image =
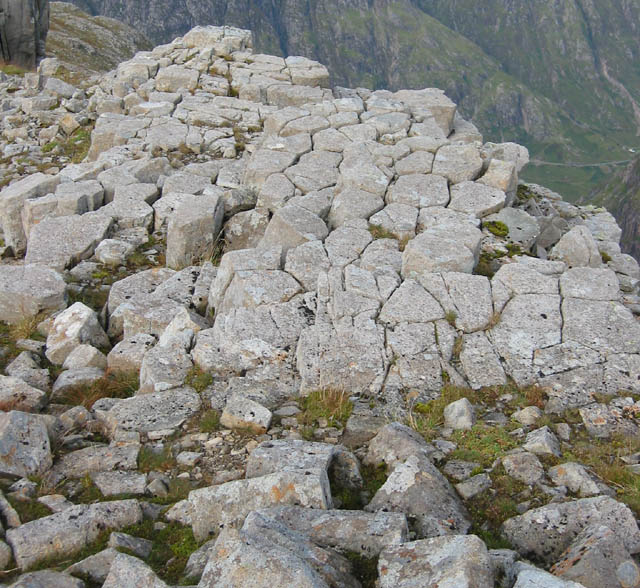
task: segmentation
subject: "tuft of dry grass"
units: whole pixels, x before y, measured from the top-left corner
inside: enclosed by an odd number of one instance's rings
[[[333,388],[325,388],[311,393],[306,397],[300,399],[302,411],[298,416],[298,420],[302,425],[309,426],[316,424],[318,420],[323,418],[328,421],[329,426],[334,426],[338,425],[343,427],[351,414],[353,409],[353,405],[349,399],[349,395],[346,391]]]
[[[127,398],[133,396],[137,391],[139,387],[139,374],[136,372],[129,373],[123,372],[111,372],[108,369],[103,378],[88,385],[75,387],[66,392],[61,399],[62,404],[81,405],[88,409],[90,409],[96,401],[102,398]]]

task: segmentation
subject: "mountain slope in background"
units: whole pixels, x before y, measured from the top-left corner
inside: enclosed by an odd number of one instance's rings
[[[640,260],[640,155],[625,169],[618,171],[614,176],[595,189],[591,195],[590,201],[605,207],[615,216],[623,232],[621,241],[623,251]]]
[[[573,200],[583,200],[600,181],[631,160],[629,150],[640,147],[640,4],[633,0],[484,0],[315,0],[159,0],[151,3],[134,0],[74,0],[75,4],[94,14],[104,14],[131,24],[157,42],[167,42],[198,24],[231,24],[254,30],[256,50],[269,53],[306,55],[328,65],[334,84],[389,89],[435,86],[443,89],[459,106],[464,117],[474,120],[489,141],[514,140],[529,146],[533,160],[523,177],[544,184]]]
[[[143,33],[120,21],[102,16],[92,16],[70,3],[64,2],[50,2],[50,29],[47,39],[47,54],[56,57],[75,70],[83,70],[83,75],[111,70],[121,62],[131,58],[137,51],[150,49],[152,45]]]

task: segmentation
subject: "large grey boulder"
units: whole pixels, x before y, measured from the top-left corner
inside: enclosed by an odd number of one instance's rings
[[[12,410],[8,412],[0,412],[0,473],[15,476],[26,477],[32,475],[43,475],[52,466],[52,456],[47,428],[43,419],[35,415],[18,411]]]
[[[475,182],[462,182],[451,187],[451,201],[448,207],[450,209],[472,215],[478,218],[482,218],[499,211],[505,206],[506,198],[506,194],[501,190]]]
[[[565,580],[575,581],[588,588],[610,587],[615,588],[637,587],[640,583],[640,569],[638,565],[621,542],[614,531],[603,525],[593,525],[584,529],[576,538],[551,569],[552,573]]]
[[[378,570],[381,588],[411,588],[419,586],[449,586],[457,588],[493,588],[494,584],[493,568],[488,550],[482,540],[472,534],[467,536],[441,537],[425,539],[387,548],[381,553],[378,565]]]
[[[9,376],[0,376],[0,410],[8,411],[12,409],[27,412],[37,412],[47,404],[47,398],[45,392],[31,386],[21,379]]]
[[[11,588],[85,588],[85,584],[82,580],[73,577],[65,573],[51,570],[43,570],[24,574],[19,577],[16,582],[11,584]]]
[[[167,584],[161,580],[157,576],[149,566],[139,559],[130,555],[123,553],[118,553],[114,559],[107,576],[102,586],[104,588],[131,588],[135,587],[146,588],[170,588]]]
[[[29,263],[44,265],[60,271],[76,264],[82,260],[91,257],[100,241],[106,238],[113,222],[111,217],[103,215],[99,212],[91,212],[86,214],[60,217],[50,217],[46,218],[35,226],[30,232],[25,261]]]
[[[413,455],[428,457],[434,450],[433,446],[429,444],[415,431],[409,427],[398,422],[393,422],[381,428],[369,443],[367,453],[363,460],[364,464],[373,465],[386,464],[388,468],[392,469],[398,464],[402,463],[408,458]]]
[[[199,396],[193,389],[186,387],[140,395],[119,401],[108,410],[96,412],[96,417],[105,423],[109,431],[120,429],[131,431],[146,432],[171,429],[175,429],[199,411],[201,406],[201,400]]]
[[[387,511],[404,513],[410,522],[410,528],[421,538],[467,533],[471,526],[471,521],[466,509],[450,484],[431,462],[423,456],[414,455],[395,467],[384,484],[365,508],[367,512]]]
[[[213,255],[215,242],[221,229],[224,212],[224,204],[222,198],[218,195],[205,195],[184,198],[170,217],[167,234],[167,266],[178,270],[191,265]]]
[[[282,523],[292,530],[305,534],[314,543],[326,548],[333,548],[343,552],[348,551],[358,553],[367,557],[375,557],[385,548],[404,543],[408,536],[407,518],[401,513],[382,512],[370,513],[360,511],[307,509],[295,506],[280,506],[258,512]]]
[[[437,206],[445,206],[449,204],[450,196],[446,178],[432,174],[413,174],[409,175],[401,175],[395,183],[388,190],[386,197],[387,203],[401,203],[410,205],[419,208],[423,208]],[[417,152],[412,155],[414,155],[425,152]]]
[[[475,145],[467,144],[452,144],[443,146],[437,151],[433,165],[433,173],[447,178],[451,184],[457,184],[476,179],[482,170],[483,164],[479,151]]]
[[[323,549],[311,543],[305,534],[293,530],[261,513],[251,513],[240,532],[230,528],[223,529],[215,544],[199,585],[200,588],[211,588],[221,586],[240,588],[247,586],[248,579],[257,588],[292,585],[304,588],[324,588],[328,586],[343,586],[347,588],[356,588],[360,584],[349,574],[350,566],[345,558],[332,551]]]
[[[215,486],[194,490],[189,495],[186,504],[195,537],[199,540],[207,539],[223,528],[241,524],[251,511],[278,505],[298,505],[309,508],[328,509],[332,507],[332,502],[328,479],[325,472],[312,471],[306,472],[296,470],[280,472],[245,480],[238,480]]]
[[[317,240],[324,240],[329,233],[326,225],[322,219],[315,214],[300,206],[294,204],[290,204],[276,211],[270,222],[260,243],[260,248],[268,248],[281,247],[284,256],[289,250],[310,241]]]
[[[633,513],[627,506],[609,497],[601,496],[594,498],[586,498],[560,504],[552,504],[529,511],[523,515],[508,519],[503,525],[503,533],[516,550],[524,557],[532,557],[550,564],[558,560],[563,552],[587,525],[605,525],[614,530],[617,538],[631,554],[639,553],[640,549],[640,532]]]
[[[99,472],[122,471],[131,471],[136,469],[140,445],[134,443],[125,445],[105,446],[92,446],[67,453],[58,460],[51,471],[52,482],[57,483],[65,479],[76,479]]]
[[[142,511],[136,499],[85,505],[78,505],[55,514],[26,523],[17,528],[7,531],[7,541],[12,547],[16,563],[20,569],[27,569],[42,561],[56,557],[71,556],[96,540],[99,534],[106,529],[117,529],[136,524],[142,521]]]
[[[14,183],[0,191],[0,219],[4,234],[5,243],[13,249],[16,254],[20,254],[25,251],[27,244],[27,236],[24,231],[22,219],[22,210],[26,200],[41,197],[54,192],[60,181],[60,177],[48,175],[41,173],[35,173]]]
[[[571,581],[562,579],[545,571],[528,564],[516,562],[514,570],[517,575],[516,581],[513,588],[585,588],[583,584]]]
[[[560,239],[550,252],[550,258],[564,261],[570,267],[588,267],[597,268],[601,266],[602,260],[596,243],[589,229],[584,224],[573,228]]]
[[[55,270],[41,266],[28,264],[19,266],[0,265],[0,320],[9,323],[17,323],[23,319],[38,315],[40,313],[49,313],[66,308],[65,295],[66,285],[61,275]]]

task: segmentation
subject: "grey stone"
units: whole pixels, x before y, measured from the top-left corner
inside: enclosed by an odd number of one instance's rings
[[[385,483],[379,490],[365,509],[370,512],[381,511],[404,512],[417,536],[421,538],[464,533],[469,530],[471,523],[466,509],[449,483],[428,459],[418,456],[411,456],[403,463],[396,466]]]
[[[484,332],[477,332],[475,333],[465,334],[463,338],[463,346],[460,356],[460,362],[470,386],[475,390],[489,386],[502,385],[506,384],[507,380],[504,370],[500,362],[499,358]]]
[[[456,145],[444,145],[437,151],[433,165],[432,173],[448,178],[452,184],[456,184],[468,181],[473,180],[478,176],[482,169],[483,163],[478,150],[474,145],[454,144]]]
[[[159,344],[147,351],[143,358],[140,370],[140,383],[139,394],[146,394],[165,391],[181,387],[184,383],[193,365],[192,361],[181,341],[174,340],[169,344],[165,345]],[[191,339],[191,333],[188,338]]]
[[[47,428],[43,420],[37,416],[14,410],[0,414],[0,473],[25,477],[32,475],[43,475],[52,466],[52,458]]]
[[[25,574],[20,576],[17,581],[11,584],[11,588],[84,588],[86,583],[65,573],[49,570],[44,570]]]
[[[109,539],[108,546],[112,548],[124,548],[141,558],[146,559],[151,553],[153,546],[153,541],[148,540],[132,536],[128,534],[120,532],[111,532]]]
[[[604,525],[594,525],[586,528],[577,536],[571,545],[563,554],[561,558],[551,569],[552,573],[566,580],[576,581],[588,588],[594,588],[602,586],[610,586],[614,588],[634,587],[640,585],[640,570],[631,556],[618,539],[613,531]]]
[[[4,265],[0,267],[0,320],[12,324],[41,313],[49,313],[64,309],[66,305],[65,295],[66,285],[61,275],[52,269],[36,265],[11,266]]]
[[[14,377],[6,376],[0,376],[0,410],[4,411],[15,410],[26,412],[39,412],[47,403],[47,398],[44,392],[31,386],[22,380]]]
[[[533,245],[540,233],[540,228],[538,220],[524,211],[520,209],[508,207],[501,210],[496,214],[492,214],[484,218],[482,222],[500,222],[506,225],[508,229],[507,239],[511,242],[521,244],[525,249],[529,249]]]
[[[403,323],[425,323],[444,318],[445,314],[443,309],[433,296],[426,291],[419,283],[408,278],[392,295],[382,309],[379,316],[379,320],[385,323],[393,325]]]
[[[578,409],[585,427],[590,436],[598,438],[607,439],[615,434],[630,435],[632,436],[638,434],[639,430],[637,424],[625,414],[624,410],[618,407],[601,404],[593,403]]]
[[[105,529],[116,529],[139,523],[142,519],[142,512],[136,500],[126,500],[86,505],[79,505],[58,513],[22,525],[7,532],[7,541],[11,545],[17,565],[22,570],[54,556],[58,557],[75,554],[98,537],[99,533]]]
[[[297,205],[288,205],[275,212],[260,243],[260,248],[282,247],[282,252],[286,255],[287,251],[309,241],[318,240],[324,240],[328,234],[328,230],[324,222],[315,214]]]
[[[368,513],[360,511],[307,509],[294,506],[280,506],[258,512],[282,523],[292,530],[305,534],[314,543],[322,547],[358,553],[366,557],[375,557],[385,548],[404,543],[408,535],[407,521],[403,514],[382,512]]]
[[[100,241],[106,238],[112,223],[112,219],[98,212],[91,212],[86,214],[60,217],[49,217],[44,219],[33,228],[30,234],[25,261],[29,264],[35,264],[44,265],[60,271],[76,264],[80,261],[91,257]]]
[[[84,368],[95,368],[103,370],[107,368],[107,358],[101,351],[90,345],[82,344],[72,350],[63,363],[63,369],[70,370]]]
[[[393,422],[381,428],[369,443],[367,454],[363,459],[363,463],[376,466],[382,463],[386,464],[388,468],[393,469],[396,465],[404,462],[412,455],[428,457],[434,450],[433,446],[427,443],[424,438],[409,427],[398,422]]]
[[[231,251],[257,247],[264,235],[270,219],[268,209],[264,208],[240,212],[233,216],[224,226],[224,231],[225,251]]]
[[[586,469],[583,465],[572,462],[568,462],[549,468],[548,475],[552,482],[558,486],[565,486],[570,491],[582,497],[596,496],[602,494],[604,494],[615,497],[615,491],[609,488],[593,474]]]
[[[475,412],[471,404],[468,399],[463,398],[446,406],[444,410],[445,427],[446,427],[456,430],[467,430],[472,428],[475,423]]]
[[[228,401],[221,416],[220,423],[227,428],[232,429],[250,430],[256,434],[266,433],[271,423],[272,417],[271,411],[253,400],[237,395],[233,395]]]
[[[137,459],[140,448],[137,444],[116,446],[91,446],[68,453],[61,457],[56,463],[52,471],[51,476],[56,483],[64,479],[77,479],[89,474],[119,470],[131,471],[137,469]]]
[[[489,475],[483,473],[472,477],[465,481],[455,485],[455,488],[458,493],[464,500],[468,500],[485,491],[491,487],[492,481]]]
[[[156,338],[142,333],[125,339],[114,346],[107,356],[107,364],[110,371],[115,372],[132,373],[139,372],[142,364],[143,359],[148,350],[156,343]]]
[[[412,239],[415,235],[418,213],[418,209],[410,205],[399,203],[391,203],[369,218],[370,225],[382,228],[401,240],[405,240]]]
[[[194,490],[189,494],[188,502],[190,509],[191,522],[195,537],[200,541],[214,534],[220,529],[242,523],[251,511],[281,504],[287,505],[300,505],[308,508],[329,509],[332,505],[327,473],[312,472],[307,475],[299,470],[275,473],[251,479],[234,481],[215,486]]]
[[[473,472],[481,468],[481,464],[477,463],[451,459],[447,461],[442,471],[444,474],[458,482],[464,481],[470,478]]]
[[[601,257],[594,239],[587,227],[581,225],[573,228],[563,236],[550,252],[550,258],[564,261],[570,267],[589,267],[596,268],[600,267],[602,262]]]
[[[69,508],[76,506],[64,496],[59,494],[55,495],[50,495],[42,496],[37,499],[39,503],[44,504],[51,512],[56,513],[61,512]]]
[[[328,257],[323,245],[319,240],[310,241],[288,251],[284,269],[296,279],[303,287],[307,292],[315,292],[319,274],[328,271],[330,265]]]
[[[105,580],[114,561],[119,552],[115,549],[111,548],[107,548],[68,567],[65,571],[65,573],[75,576],[88,579],[94,582],[102,584]]]
[[[91,478],[104,497],[124,494],[135,495],[143,495],[145,491],[147,475],[135,472],[115,471],[110,472],[97,472],[92,474]]]
[[[102,379],[105,373],[103,369],[91,367],[77,368],[64,371],[59,375],[53,386],[51,395],[52,399],[58,399],[63,398],[69,392],[75,389],[79,389],[89,387],[96,382]]]
[[[80,302],[77,302],[57,316],[48,335],[46,357],[54,364],[61,365],[72,351],[81,344],[89,344],[97,348],[110,347],[109,339],[99,323],[96,313],[91,309]]]
[[[266,588],[270,586],[295,585],[305,588],[319,588],[330,585],[354,588],[359,584],[349,575],[350,567],[344,558],[336,553],[316,546],[303,535],[260,513],[251,513],[241,531],[226,528],[222,531],[215,544],[199,585],[203,587],[211,587],[221,585],[237,588],[245,586],[247,577],[251,577],[256,588]]]
[[[437,206],[445,206],[449,204],[450,196],[446,178],[436,175],[418,173],[399,177],[397,181],[389,188],[386,198],[388,203],[401,203],[410,205],[419,208],[423,208]],[[412,157],[426,152],[415,152]]]
[[[524,450],[540,455],[548,454],[557,456],[561,456],[560,444],[554,433],[546,425],[529,433],[523,446]]]
[[[383,208],[384,202],[381,196],[366,191],[353,188],[346,188],[339,191],[334,197],[328,219],[329,223],[332,228],[337,228],[354,219],[368,219]]]
[[[478,218],[482,218],[488,215],[500,211],[505,205],[506,199],[506,195],[503,191],[481,184],[473,182],[462,182],[451,187],[451,199],[448,208],[457,211],[476,216]]]
[[[501,461],[505,470],[508,475],[521,482],[528,485],[532,485],[541,481],[544,477],[544,469],[539,459],[535,454],[528,452],[514,452],[503,457]]]
[[[608,301],[617,300],[620,294],[618,280],[614,272],[608,269],[583,267],[571,268],[560,277],[560,291],[563,297],[584,299],[589,300],[603,300]]]
[[[126,259],[135,251],[135,247],[133,244],[117,239],[104,239],[96,248],[95,253],[95,257],[99,262],[109,266],[116,266],[126,263]]]
[[[529,426],[535,425],[536,422],[541,418],[543,413],[538,407],[534,406],[528,406],[524,408],[513,413],[510,417],[521,423],[522,425]]]
[[[294,440],[275,440],[262,443],[252,451],[247,462],[246,473],[246,478],[255,478],[283,471],[310,471],[327,473],[330,465],[337,453],[337,447],[329,444]]]
[[[154,572],[144,563],[135,557],[120,552],[115,558],[103,585],[103,588],[123,588],[126,586],[145,588],[169,588],[167,584],[158,578]]]
[[[517,579],[513,588],[586,588],[581,584],[575,582],[563,580],[549,573],[529,565],[522,564],[518,562],[516,566]]]
[[[147,432],[177,428],[200,410],[201,402],[199,395],[190,388],[179,388],[170,390],[141,395],[119,401],[113,407],[106,411],[97,413],[96,417],[105,423],[109,430],[114,431],[118,429],[141,432]]]
[[[477,536],[470,536],[437,537],[410,542],[388,548],[381,553],[378,565],[378,570],[381,588],[411,588],[415,586],[449,586],[459,588],[494,588],[493,568],[486,546]]]
[[[549,564],[558,561],[562,553],[573,541],[583,529],[589,525],[605,525],[614,530],[617,540],[621,542],[630,553],[637,553],[640,548],[640,533],[632,512],[624,505],[609,497],[601,496],[593,498],[586,498],[560,504],[552,504],[529,511],[523,515],[509,519],[503,525],[503,533],[518,552],[525,557],[534,557]]]

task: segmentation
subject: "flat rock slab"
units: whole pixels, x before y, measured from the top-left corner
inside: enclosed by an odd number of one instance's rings
[[[167,584],[158,578],[151,568],[143,562],[137,558],[120,552],[114,559],[108,574],[103,584],[103,588],[123,588],[129,586],[149,588],[170,588]]]
[[[342,552],[349,551],[359,553],[367,557],[375,557],[385,548],[404,543],[408,537],[408,530],[406,518],[402,513],[381,512],[369,513],[361,511],[304,509],[306,508],[282,506],[258,512],[282,523],[293,530],[307,535],[312,542],[323,547],[334,548]]]
[[[471,520],[463,504],[451,485],[430,461],[425,457],[411,456],[404,463],[396,466],[384,484],[365,508],[369,512],[388,511],[404,513],[412,523],[411,528],[415,531],[417,536],[422,538],[467,533],[471,526]]]
[[[381,553],[378,565],[380,588],[413,588],[419,586],[449,586],[457,588],[494,588],[493,568],[488,551],[483,541],[474,535],[467,536],[438,537],[411,542],[388,548]]]
[[[146,432],[178,428],[186,420],[196,414],[200,410],[201,404],[200,396],[191,388],[185,387],[149,394],[141,395],[119,401],[108,411],[101,411],[97,413],[96,417],[106,423],[110,430],[121,429],[129,431]]]
[[[7,541],[12,547],[16,563],[20,569],[28,568],[42,561],[56,557],[71,556],[97,539],[98,535],[106,529],[117,529],[142,522],[142,512],[137,500],[125,500],[87,505],[78,505],[61,512],[24,524],[17,528],[7,531]]]
[[[191,523],[195,537],[199,540],[205,540],[223,528],[243,522],[245,518],[251,511],[278,505],[299,505],[307,508],[328,509],[332,507],[332,502],[327,473],[309,472],[309,476],[299,471],[286,471],[250,479],[233,481],[220,485],[195,490],[190,493],[188,500],[191,516]]]
[[[35,415],[13,410],[6,413],[0,412],[0,473],[25,477],[32,475],[42,475],[52,466],[52,458],[47,428],[43,419]]]
[[[52,476],[55,482],[65,479],[74,479],[81,478],[88,474],[100,472],[108,472],[114,470],[135,470],[137,466],[137,459],[140,448],[137,444],[120,446],[106,446],[88,447],[66,454],[59,459],[52,470]]]
[[[124,471],[118,471],[106,472],[105,471],[92,474],[91,478],[104,497],[126,494],[133,495],[144,495],[147,483],[147,476],[141,473]]]
[[[85,584],[82,580],[73,577],[65,573],[48,570],[33,572],[26,574],[20,576],[17,581],[11,584],[11,588],[84,588]]]
[[[44,265],[59,271],[71,267],[80,261],[91,257],[100,241],[106,238],[113,221],[112,218],[96,212],[82,215],[76,215],[61,217],[50,217],[46,218],[35,226],[30,232],[25,262],[35,264]]]
[[[47,398],[45,392],[31,386],[21,379],[8,376],[0,376],[0,410],[6,411],[13,409],[28,412],[37,412],[47,404]]]
[[[41,266],[33,265],[12,266],[4,265],[0,267],[0,320],[12,324],[42,312],[48,313],[64,309],[66,305],[65,296],[66,285],[61,275],[55,270]]]
[[[336,446],[328,444],[298,440],[276,440],[263,442],[251,452],[247,462],[246,473],[246,479],[254,478],[283,471],[300,471],[327,472],[334,456],[337,452]]]
[[[614,530],[619,540],[632,555],[640,551],[640,532],[633,513],[627,506],[609,497],[601,496],[594,498],[586,498],[561,504],[552,504],[529,511],[523,515],[509,519],[503,525],[503,533],[516,550],[524,557],[534,558],[550,564],[556,562],[564,551],[587,525],[596,524],[603,524]]]

